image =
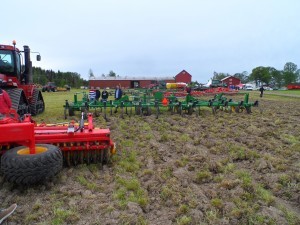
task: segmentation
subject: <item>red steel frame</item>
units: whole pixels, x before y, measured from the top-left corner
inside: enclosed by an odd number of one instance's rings
[[[23,122],[18,122],[14,119],[9,119],[3,120],[0,124],[0,150],[2,146],[27,146],[30,150],[30,154],[35,154],[35,144],[50,144],[57,145],[63,151],[94,150],[109,149],[114,152],[114,144],[110,138],[110,129],[104,129],[94,128],[91,113],[88,116],[88,124],[81,128],[72,123],[68,126],[48,126],[45,124],[37,125],[31,121],[31,117],[27,114]],[[78,132],[74,132],[77,128]],[[1,150],[0,154],[4,152]]]

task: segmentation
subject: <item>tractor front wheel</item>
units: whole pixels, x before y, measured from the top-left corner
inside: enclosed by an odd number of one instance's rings
[[[62,170],[63,162],[63,158],[61,150],[57,147],[53,145],[45,144],[37,144],[36,147],[36,154],[29,154],[29,148],[24,146],[16,147],[8,151],[2,156],[1,161],[1,170],[4,176],[7,181],[15,183],[19,185],[30,185],[40,183],[45,181],[53,177]]]

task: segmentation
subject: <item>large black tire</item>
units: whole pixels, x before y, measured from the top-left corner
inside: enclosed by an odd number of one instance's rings
[[[18,185],[29,185],[41,183],[53,177],[60,172],[63,166],[63,158],[61,150],[57,147],[53,145],[45,144],[37,144],[36,149],[41,153],[33,154],[28,154],[28,148],[23,146],[17,147],[7,151],[1,158],[1,170],[3,173],[5,179],[9,182],[14,183]]]

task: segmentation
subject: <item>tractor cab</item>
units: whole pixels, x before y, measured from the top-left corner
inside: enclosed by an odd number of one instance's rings
[[[18,85],[23,84],[27,84],[29,83],[29,79],[28,75],[31,71],[31,63],[29,55],[30,54],[30,50],[28,46],[24,46],[24,51],[21,51],[17,48],[15,46],[16,42],[14,40],[13,45],[14,46],[8,45],[4,45],[0,44],[0,79],[2,82],[2,86],[5,87],[5,86],[10,87],[18,87]],[[41,61],[41,57],[38,53],[37,57],[37,61]],[[24,64],[23,61],[22,52],[24,53]],[[23,66],[21,65],[26,64]]]
[[[14,49],[14,47],[12,46],[4,45],[0,45],[0,78],[2,81],[2,86],[17,86],[18,81],[20,80],[21,74],[21,57],[18,49]]]
[[[28,46],[24,46],[24,50],[22,51],[15,47],[16,43],[17,42],[13,41],[13,45],[6,45],[0,44],[0,87],[6,90],[10,97],[12,102],[12,108],[16,110],[19,115],[22,116],[28,113],[31,113],[31,115],[36,115],[43,112],[45,107],[44,101],[41,93],[33,83],[32,67],[32,63],[30,59],[30,49]],[[37,57],[37,61],[40,61],[41,58],[38,52],[32,52],[34,53],[38,53]]]

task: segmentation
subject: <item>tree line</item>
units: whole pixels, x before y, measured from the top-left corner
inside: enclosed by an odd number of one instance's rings
[[[68,85],[75,88],[79,88],[81,86],[88,86],[88,81],[81,78],[79,73],[74,72],[62,72],[58,70],[57,72],[56,72],[52,70],[46,70],[39,67],[33,67],[32,69],[33,79],[33,83],[40,85],[44,85],[48,82],[53,82],[59,87],[63,87],[64,85]]]
[[[255,82],[257,86],[263,83],[270,86],[280,88],[289,84],[299,82],[300,76],[300,69],[298,69],[296,64],[291,62],[287,62],[284,66],[283,70],[278,70],[273,67],[267,67],[261,66],[254,68],[250,74],[249,75],[247,71],[245,71],[241,73],[235,73],[233,76],[240,79],[243,84],[250,82]],[[214,72],[213,80],[214,79],[220,80],[228,76],[231,76],[227,73],[220,73]]]

